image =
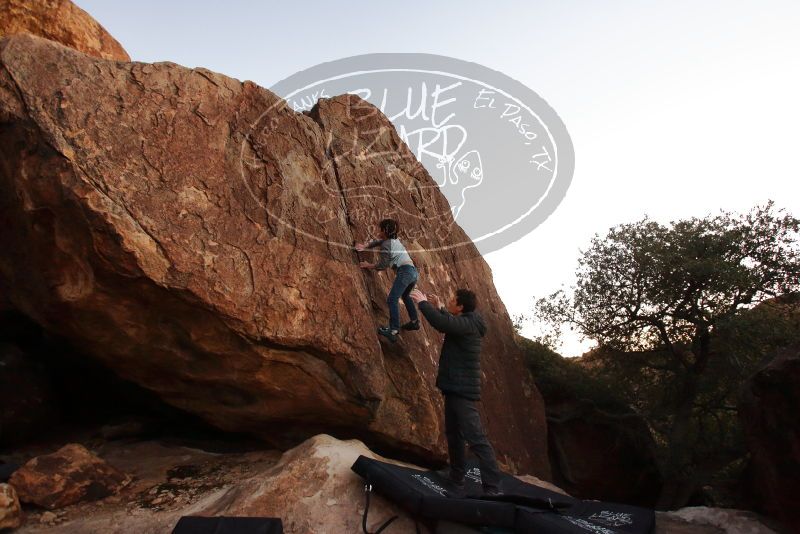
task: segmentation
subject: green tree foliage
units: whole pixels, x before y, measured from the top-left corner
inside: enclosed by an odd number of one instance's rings
[[[797,237],[800,221],[769,203],[741,215],[728,213],[661,224],[648,219],[612,228],[605,237],[596,236],[579,261],[576,286],[569,292],[563,290],[537,302],[535,317],[556,326],[569,325],[598,344],[598,349],[583,359],[615,381],[620,392],[647,421],[660,448],[661,469],[665,482],[658,505],[662,510],[682,506],[699,486],[743,456],[736,410],[737,390],[764,354],[798,335],[793,320],[791,297],[786,296],[798,289],[800,262]]]
[[[516,341],[526,358],[526,363],[533,375],[537,386],[544,398],[552,402],[569,399],[574,399],[589,404],[601,411],[629,413],[630,409],[626,398],[619,393],[619,389],[612,378],[603,373],[597,373],[593,368],[588,368],[575,359],[564,358],[543,342],[519,336]]]

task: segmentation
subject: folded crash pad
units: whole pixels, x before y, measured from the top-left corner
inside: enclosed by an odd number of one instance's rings
[[[254,517],[215,517],[183,516],[178,522],[171,534],[284,534],[281,520],[276,518]]]
[[[464,489],[459,489],[435,473],[391,464],[360,456],[351,469],[364,478],[369,488],[395,502],[416,518],[428,520],[448,520],[466,524],[504,528],[517,533],[554,534],[649,534],[654,530],[655,516],[654,511],[628,505],[577,499],[524,482],[510,475],[503,474],[500,485],[503,494],[499,496],[483,496],[479,468],[474,464],[469,464]]]

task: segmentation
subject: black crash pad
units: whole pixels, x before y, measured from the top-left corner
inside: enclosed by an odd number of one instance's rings
[[[254,517],[217,517],[183,516],[178,522],[171,534],[284,534],[281,520],[276,518]]]
[[[469,465],[464,489],[460,490],[433,472],[399,466],[360,456],[352,467],[374,491],[398,504],[413,516],[427,520],[447,520],[465,524],[505,528],[517,533],[554,534],[649,534],[654,530],[655,516],[654,511],[628,505],[576,499],[525,482],[503,473],[500,485],[503,495],[495,497],[483,496],[479,469],[474,463]]]

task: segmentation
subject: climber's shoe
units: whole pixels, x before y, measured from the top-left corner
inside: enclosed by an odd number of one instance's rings
[[[390,329],[390,327],[379,327],[378,330],[379,334],[384,336],[392,342],[396,342],[398,338],[398,331]]]
[[[420,328],[420,324],[419,320],[415,320],[417,321],[410,321],[402,325],[401,324],[401,329],[408,330],[419,330]]]

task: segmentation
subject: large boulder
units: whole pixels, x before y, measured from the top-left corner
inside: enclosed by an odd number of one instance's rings
[[[545,401],[548,426],[548,449],[550,456],[553,482],[574,496],[585,499],[595,499],[653,507],[657,499],[662,483],[656,457],[656,445],[646,421],[629,406],[611,383],[592,371],[603,364],[592,358],[591,353],[581,358],[565,358],[539,342],[517,335],[517,342],[525,354],[528,364]]]
[[[286,533],[345,532],[360,532],[365,505],[364,481],[350,469],[360,455],[385,461],[391,461],[376,455],[357,440],[341,441],[327,435],[318,435],[285,453],[277,464],[261,477],[254,477],[224,491],[195,510],[193,515],[210,516],[224,515],[282,517]],[[368,517],[370,531],[392,516],[399,516],[388,531],[415,533],[413,520],[395,504],[375,494],[371,499]]]
[[[453,218],[443,194],[382,113],[353,94],[324,100],[308,114],[295,113],[270,91],[202,69],[189,69],[173,64],[121,63],[94,59],[46,40],[26,35],[0,40],[0,287],[14,307],[125,378],[157,393],[165,402],[198,415],[223,430],[250,432],[283,448],[324,430],[430,459],[445,458],[441,399],[434,385],[441,336],[427,325],[391,346],[381,342],[375,328],[387,321],[386,297],[393,276],[360,270],[354,244],[365,239],[383,216],[396,216],[405,230],[405,239],[421,271],[420,288],[446,296],[462,285],[476,291],[489,328],[484,343],[484,416],[500,461],[512,470],[549,477],[543,404],[514,342],[511,321],[494,288],[490,269]]]
[[[55,41],[95,57],[121,61],[130,61],[130,57],[119,43],[95,20],[87,13],[69,0],[0,0],[0,37],[23,33],[35,35]]]
[[[750,456],[749,477],[753,486],[749,492],[754,505],[757,509],[789,525],[800,525],[800,409],[800,347],[795,346],[780,351],[754,374],[744,388],[739,408],[739,414]]]
[[[79,444],[68,444],[51,454],[35,457],[14,472],[8,482],[14,486],[22,502],[31,503],[50,509],[55,509],[86,500],[97,500],[114,494],[130,482],[130,477],[119,471]]]
[[[549,449],[554,483],[576,497],[626,503],[647,507],[654,507],[661,485],[661,479],[655,457],[655,444],[644,419],[630,411],[609,412],[585,400],[573,398],[569,400],[547,401]]]

